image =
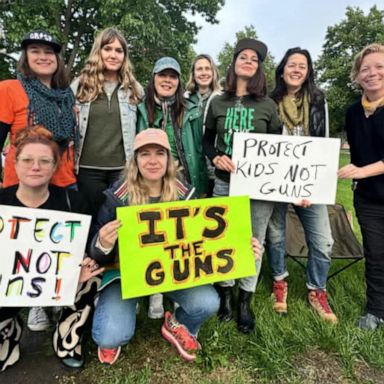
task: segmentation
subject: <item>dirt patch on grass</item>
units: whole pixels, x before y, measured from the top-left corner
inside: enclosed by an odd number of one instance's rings
[[[384,371],[382,370],[377,370],[373,368],[368,366],[365,362],[358,362],[357,364],[356,362],[354,373],[356,378],[356,382],[360,383],[373,384],[383,384],[384,382]]]
[[[361,361],[354,364],[353,373],[350,378],[346,373],[336,356],[324,352],[319,350],[311,350],[301,355],[293,362],[297,376],[294,381],[298,380],[304,384],[316,384],[320,383],[325,384],[350,384],[354,383],[365,384],[384,384],[384,371],[378,370],[368,366],[365,362]],[[285,384],[288,380],[284,380]]]

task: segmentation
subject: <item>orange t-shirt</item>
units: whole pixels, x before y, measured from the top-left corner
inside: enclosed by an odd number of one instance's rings
[[[10,132],[10,148],[5,160],[4,169],[4,174],[3,187],[7,187],[18,183],[18,178],[16,174],[14,165],[15,153],[15,147],[14,145],[17,132],[27,127],[28,106],[29,102],[28,97],[21,83],[17,80],[5,80],[0,83],[0,121],[11,125]],[[52,178],[51,183],[63,187],[76,183],[76,179],[74,169],[74,148],[72,144],[68,149],[64,151],[58,168]]]

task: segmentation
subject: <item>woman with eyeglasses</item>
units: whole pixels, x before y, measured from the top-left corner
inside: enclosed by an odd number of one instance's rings
[[[42,126],[21,130],[17,135],[14,143],[15,149],[14,166],[19,182],[15,185],[0,190],[0,204],[12,206],[73,212],[87,214],[87,206],[79,193],[73,190],[52,185],[51,181],[60,161],[60,149],[56,142],[52,140],[52,134]],[[103,271],[91,258],[85,258],[80,276],[78,291],[73,307],[64,307],[54,333],[54,350],[65,366],[76,368],[81,367],[84,363],[84,356],[82,350],[82,338],[84,327],[93,307],[93,302],[100,280],[95,276]],[[22,323],[19,316],[20,308],[12,307],[0,307],[0,372],[17,362],[20,356],[20,350],[19,345],[22,332]]]
[[[17,133],[29,126],[42,124],[52,133],[53,139],[59,146],[61,160],[52,177],[51,183],[58,186],[75,188],[76,184],[74,165],[74,149],[77,144],[76,121],[74,109],[74,97],[69,85],[61,52],[61,44],[49,33],[42,30],[27,33],[21,43],[22,52],[17,67],[17,79],[7,80],[0,82],[0,153],[3,148],[9,133],[9,144],[3,168],[0,155],[0,186],[7,187],[18,183],[17,173],[15,169],[15,141]],[[47,314],[39,307],[35,307],[30,310],[28,318],[28,328],[33,331],[40,331],[48,329],[50,324]],[[3,172],[3,181],[1,182],[2,170]]]

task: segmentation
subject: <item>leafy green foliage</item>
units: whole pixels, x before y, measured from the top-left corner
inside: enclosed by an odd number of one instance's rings
[[[130,55],[135,67],[137,77],[141,81],[148,78],[156,59],[162,56],[173,56],[179,60],[184,73],[188,72],[191,59],[194,54],[191,46],[195,41],[195,37],[198,31],[196,23],[187,19],[187,13],[200,14],[207,22],[216,23],[216,14],[225,0],[156,0],[49,0],[37,2],[33,0],[13,0],[1,3],[0,10],[0,16],[4,37],[1,41],[0,49],[4,48],[7,54],[18,52],[20,42],[24,34],[31,30],[40,28],[48,30],[59,38],[64,44],[64,53],[68,71],[74,76],[81,69],[93,43],[95,32],[110,26],[117,26],[124,34],[130,46]],[[0,66],[1,73],[5,73],[1,64]]]
[[[334,134],[341,132],[343,128],[346,108],[358,97],[359,91],[352,84],[349,77],[352,65],[354,55],[367,45],[376,42],[384,42],[384,10],[380,10],[374,5],[366,15],[360,8],[347,7],[345,19],[333,26],[328,27],[323,47],[323,51],[315,67],[319,73],[319,81],[323,84],[326,91],[330,113],[331,131]]]
[[[238,41],[245,38],[250,38],[257,39],[257,33],[254,26],[250,25],[251,26],[245,26],[244,30],[237,32],[236,35],[235,43],[233,44],[226,42],[223,48],[220,52],[218,56],[218,63],[219,72],[221,76],[225,77],[226,74],[232,60],[234,48]],[[274,86],[274,81],[275,65],[273,56],[269,52],[263,64],[265,72],[267,79],[267,86],[268,92],[272,90]]]

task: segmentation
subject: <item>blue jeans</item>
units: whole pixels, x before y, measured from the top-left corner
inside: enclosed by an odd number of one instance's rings
[[[92,332],[92,336],[96,344],[102,348],[106,348],[110,349],[127,344],[134,335],[136,323],[136,305],[139,298],[128,299],[124,300],[121,296],[121,285],[120,281],[115,281],[103,289],[96,307],[93,321]],[[218,312],[220,302],[216,290],[210,285],[204,285],[191,288],[164,293],[164,295],[180,305],[175,312],[176,321],[186,326],[190,333],[196,336],[203,322]]]
[[[251,200],[251,213],[252,235],[259,240],[260,244],[264,244],[269,220],[272,215],[275,204],[274,202],[255,200]],[[256,275],[239,279],[239,288],[240,288],[248,292],[255,292],[258,279],[260,272],[262,261],[262,257],[258,260],[255,260],[256,271]],[[216,177],[215,180],[215,184],[213,192],[214,197],[229,196],[229,183],[226,182]],[[222,287],[231,287],[235,285],[235,280],[227,280],[219,283]]]
[[[308,289],[325,289],[331,261],[331,254],[333,243],[327,208],[325,205],[311,205],[310,207],[304,208],[297,206],[293,206],[303,226],[308,250],[307,277],[307,285]],[[286,216],[288,204],[281,204],[276,205],[268,227],[267,242],[267,251],[269,263],[274,280],[278,281],[283,279],[288,276],[285,254],[285,234]]]

